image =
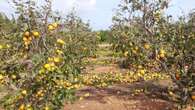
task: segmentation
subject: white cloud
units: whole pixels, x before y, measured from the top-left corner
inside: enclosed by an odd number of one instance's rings
[[[54,8],[64,12],[66,12],[70,11],[73,7],[77,9],[76,10],[80,13],[92,11],[95,9],[96,9],[96,0],[55,0],[54,3]]]
[[[0,0],[0,5],[1,9],[0,7],[0,12],[2,12],[6,14],[7,16],[11,17],[11,13],[12,14],[15,12],[13,8],[11,7],[10,6],[5,0]]]

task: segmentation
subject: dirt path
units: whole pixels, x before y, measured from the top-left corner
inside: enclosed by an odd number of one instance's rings
[[[77,94],[78,97],[83,97],[79,100],[72,104],[66,104],[64,110],[174,110],[174,107],[172,102],[166,101],[169,99],[163,99],[163,91],[154,91],[158,94],[149,94],[151,93],[146,94],[145,92],[134,93],[135,90],[142,90],[140,89],[135,89],[136,86],[136,88],[139,86],[143,86],[143,84],[137,83],[134,84],[130,86],[126,85],[116,85],[111,87],[105,88],[101,88],[87,87],[83,89],[78,91]]]
[[[167,97],[166,91],[165,88],[160,88],[169,85],[169,82],[165,81],[152,82],[138,82],[131,84],[125,84],[115,85],[104,88],[86,87],[82,89],[77,91],[77,97],[80,99],[72,104],[65,104],[64,110],[174,110],[174,105]],[[87,74],[112,73],[125,73],[129,71],[128,69],[122,69],[118,64],[119,61],[124,60],[114,56],[114,54],[110,49],[110,45],[106,44],[100,44],[99,47],[97,54],[98,58],[90,58],[86,59],[86,67],[85,71],[82,72],[86,74]]]

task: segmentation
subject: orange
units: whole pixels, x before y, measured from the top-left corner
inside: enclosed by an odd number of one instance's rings
[[[27,91],[25,90],[24,89],[21,93],[23,94],[21,95],[27,95]]]
[[[61,61],[62,60],[58,57],[54,57],[54,62],[56,63],[60,63]]]
[[[125,58],[126,57],[128,56],[128,52],[127,50],[124,54]]]
[[[25,105],[23,104],[21,105],[20,105],[18,110],[25,110]]]
[[[48,30],[51,31],[52,31],[56,28],[52,25],[50,23],[48,26]]]
[[[24,34],[25,37],[29,37],[30,36],[30,32],[28,31],[27,30]]]
[[[160,50],[160,54],[165,54],[166,53],[165,50],[161,49]]]
[[[12,77],[11,75],[12,79],[16,79],[16,75],[12,75]]]
[[[35,31],[32,32],[32,33],[35,38],[38,38],[40,36],[39,32]]]
[[[27,42],[28,40],[28,38],[27,37],[23,37],[23,41]]]
[[[165,56],[164,52],[163,54],[162,52],[159,56],[161,57],[159,58],[164,58]]]
[[[150,47],[150,45],[148,44],[144,44],[144,48],[147,49],[151,48]]]
[[[54,28],[57,28],[58,26],[58,24],[56,23],[54,23],[52,24]]]
[[[180,79],[180,75],[178,74],[175,75],[175,76],[178,81]]]
[[[195,100],[195,95],[192,95],[191,98],[193,100]]]
[[[63,45],[66,43],[61,39],[57,39],[57,43]]]

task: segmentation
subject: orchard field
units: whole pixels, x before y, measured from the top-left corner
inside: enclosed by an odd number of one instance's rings
[[[185,16],[180,16],[178,20],[174,20],[171,15],[165,13],[169,8],[170,0],[121,0],[116,12],[112,20],[112,24],[108,30],[103,30],[95,31],[90,27],[90,23],[83,21],[76,13],[74,9],[66,16],[62,16],[60,12],[53,10],[52,5],[53,0],[43,0],[41,5],[34,0],[9,0],[15,9],[13,18],[8,17],[3,13],[0,14],[0,106],[1,110],[195,110],[195,12],[191,12]]]

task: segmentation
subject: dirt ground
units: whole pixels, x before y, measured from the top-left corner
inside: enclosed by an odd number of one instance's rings
[[[137,83],[129,85],[116,85],[106,88],[101,88],[87,87],[78,91],[77,92],[77,96],[80,97],[84,96],[84,97],[72,104],[65,104],[65,106],[64,110],[176,110],[176,107],[174,106],[174,102],[172,102],[168,99],[166,95],[166,91],[162,88],[158,88],[160,87],[151,83],[153,82],[148,82],[144,84],[143,82],[137,82]],[[135,94],[134,93],[135,88],[140,89],[146,86],[147,85],[149,89],[148,93],[144,92],[142,92]],[[86,92],[89,95],[85,96]]]
[[[165,88],[171,83],[169,80],[159,80],[161,81],[142,82],[138,82],[131,84],[125,84],[115,85],[104,88],[86,87],[77,91],[76,95],[77,93],[78,100],[71,104],[65,104],[64,110],[176,110],[175,103],[169,100],[166,92],[167,92]],[[112,59],[113,61],[113,57],[108,58],[110,57],[106,53],[106,52],[110,54],[109,49],[109,45],[100,45],[99,47],[102,52],[105,51],[104,56],[103,54],[99,55],[99,57],[95,58],[88,59],[90,63],[91,62],[97,62],[86,66],[84,73],[90,74],[107,73],[111,72],[114,73],[125,73],[129,70],[120,68],[115,62],[105,63],[107,64],[96,63],[101,61],[102,62],[106,60]],[[146,86],[147,87],[147,91],[142,91],[138,93],[135,94],[134,90],[145,90]]]

